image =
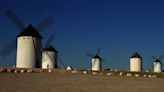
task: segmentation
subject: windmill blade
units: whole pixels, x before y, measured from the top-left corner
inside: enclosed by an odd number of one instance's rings
[[[42,59],[44,60],[41,60],[45,62],[47,57],[45,54],[45,56],[44,58],[43,55],[42,56]],[[46,53],[43,53],[44,49],[42,47],[41,53],[42,51],[42,54],[44,54]]]
[[[34,27],[40,32],[49,27],[53,25],[54,23],[54,19],[51,17],[48,18],[37,25]]]
[[[101,48],[98,48],[97,53],[96,51],[96,55],[99,55],[101,50]]]
[[[42,55],[42,59],[43,59],[42,62],[45,62],[47,57],[43,57],[43,55]],[[43,53],[44,54],[44,53]]]
[[[163,68],[164,66],[164,65],[161,61],[162,65]]]
[[[157,59],[161,60],[164,56],[164,55],[162,55]]]
[[[5,57],[9,55],[12,51],[16,50],[16,40],[12,42],[7,45],[0,51],[0,55],[3,57]]]
[[[45,51],[45,53],[42,53],[47,57],[42,59],[44,59],[44,61],[48,61],[46,60],[49,59],[52,61],[53,60],[51,56]]]
[[[46,49],[53,40],[54,38],[54,35],[51,35],[47,41],[46,45],[45,43],[45,47]]]
[[[46,57],[50,59],[52,62],[53,60],[47,52],[45,51],[44,55],[45,53],[46,55]]]
[[[60,57],[58,55],[58,60],[61,65],[65,68],[66,68],[65,64],[64,63]]]
[[[155,60],[157,60],[157,58],[153,56],[150,56]]]
[[[87,53],[85,54],[91,57],[93,57],[95,56],[89,53]]]
[[[16,26],[18,30],[22,31],[25,27],[23,23],[16,15],[17,14],[13,14],[15,13],[11,10],[9,9],[7,10],[6,10],[4,14],[9,18],[12,23]]]

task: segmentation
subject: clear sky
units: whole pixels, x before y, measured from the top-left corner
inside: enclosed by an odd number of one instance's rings
[[[102,48],[100,55],[107,61],[103,63],[103,68],[109,68],[123,70],[127,70],[129,67],[129,58],[133,53],[137,51],[143,58],[143,69],[151,69],[153,60],[150,56],[159,56],[164,54],[164,1],[162,0],[113,0],[0,0],[0,35],[1,41],[0,48],[2,48],[8,43],[15,39],[19,32],[16,27],[12,23],[3,13],[8,9],[13,10],[18,17],[27,25],[30,23],[34,25],[49,17],[53,17],[55,20],[55,25],[40,33],[44,37],[43,42],[43,46],[50,34],[54,34],[56,38],[54,40],[52,44],[59,52],[59,56],[66,65],[69,65],[83,69],[87,69],[90,68],[91,61],[90,60],[91,58],[86,55],[86,52],[92,53],[94,54],[98,48]],[[12,66],[15,62],[15,58],[16,54],[15,55],[15,51],[6,58],[0,58],[0,66]]]

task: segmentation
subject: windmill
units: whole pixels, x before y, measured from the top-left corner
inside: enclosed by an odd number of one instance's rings
[[[51,44],[54,38],[54,35],[51,35],[48,39],[42,51],[42,68],[46,69],[51,68],[58,68],[58,60],[60,64],[64,67],[65,67],[65,65],[61,59],[58,55],[58,52]]]
[[[14,24],[19,31],[22,32],[23,29],[24,31],[25,27],[25,26],[19,17],[17,16],[16,15],[12,10],[8,9],[9,10],[6,10],[4,14],[8,17],[10,21]],[[16,50],[16,40],[12,41],[8,44],[1,50],[0,51],[0,55],[3,57],[5,57],[9,55],[12,51]],[[35,27],[36,30],[40,32],[41,32],[47,28],[53,25],[54,23],[54,21],[52,17],[50,17],[41,22],[37,25]]]
[[[130,58],[130,71],[133,72],[141,72],[142,70],[142,58],[136,51]]]
[[[17,37],[17,50],[16,63],[16,67],[19,68],[32,68],[37,67],[37,68],[41,66],[39,65],[41,61],[41,44],[42,40],[41,42],[42,37],[32,25],[30,25],[22,31]]]
[[[7,46],[0,51],[0,53],[2,57],[6,57],[8,55],[14,50],[15,50],[16,46],[16,41],[17,43],[17,65],[15,65],[19,68],[28,68],[39,67],[39,64],[41,56],[41,41],[42,37],[41,36],[37,31],[38,29],[40,33],[42,31],[45,29],[50,26],[54,23],[53,18],[49,18],[40,23],[34,28],[31,24],[27,27],[25,28],[24,24],[22,22],[11,10],[7,10],[5,13],[5,14],[16,26],[21,32],[18,36],[17,41],[15,40],[7,45]],[[30,59],[31,63],[30,63],[26,60]]]
[[[47,68],[45,69],[50,68],[57,68],[58,66],[57,67],[57,62],[58,54],[57,56],[58,52],[51,44],[50,46],[50,44],[54,38],[54,35],[51,35],[48,40],[47,43],[46,42],[44,49],[43,47],[42,56],[42,68]]]
[[[153,72],[159,73],[162,72],[162,65],[163,65],[161,61],[161,60],[164,56],[163,54],[162,56],[161,56],[158,58],[157,58],[153,56],[151,57],[154,59],[153,68]]]
[[[102,68],[102,61],[106,61],[100,57],[99,54],[101,50],[101,48],[99,48],[96,53],[95,55],[89,54],[91,53],[85,53],[92,58],[91,61],[92,62],[91,65],[91,70],[94,71],[100,71]]]

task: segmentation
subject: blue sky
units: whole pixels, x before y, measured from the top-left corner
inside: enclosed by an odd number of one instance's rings
[[[8,43],[15,39],[19,32],[15,26],[9,20],[4,14],[5,10],[10,9],[14,11],[18,17],[22,20],[24,24],[28,25],[30,23],[36,25],[43,20],[49,17],[53,17],[55,20],[55,25],[40,33],[44,37],[43,42],[43,46],[50,34],[54,34],[56,38],[54,40],[52,44],[59,52],[59,56],[66,65],[70,65],[84,69],[89,69],[91,61],[90,60],[91,58],[86,55],[86,52],[92,53],[94,54],[98,48],[102,48],[100,55],[107,61],[103,63],[103,68],[109,68],[123,70],[127,70],[129,67],[129,58],[136,50],[143,58],[143,65],[144,69],[151,69],[153,60],[150,56],[159,56],[164,54],[164,1],[160,0],[45,0],[23,0],[0,0],[0,29],[1,31],[0,36],[2,40],[2,44],[0,44],[0,48],[2,48]],[[12,66],[15,62],[15,51],[6,58],[0,58],[0,66]]]

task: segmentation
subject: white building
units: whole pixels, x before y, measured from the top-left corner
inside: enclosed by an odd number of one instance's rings
[[[42,68],[46,69],[51,68],[58,68],[57,62],[58,54],[57,56],[58,52],[57,51],[53,46],[49,45],[48,47],[43,50],[42,55]]]
[[[133,72],[141,72],[142,70],[142,58],[137,52],[135,53],[134,54],[134,55],[130,57],[130,71]]]
[[[158,59],[153,63],[154,67],[154,72],[158,73],[162,72],[162,64],[160,60]]]
[[[101,69],[101,58],[97,55],[93,57],[92,58],[91,70],[93,71],[100,71]]]
[[[67,65],[66,70],[72,70],[74,69],[70,66],[68,66]]]
[[[41,61],[41,41],[42,37],[32,25],[31,24],[21,32],[17,37],[17,50],[16,65],[17,68],[30,68],[39,67],[39,65]]]

